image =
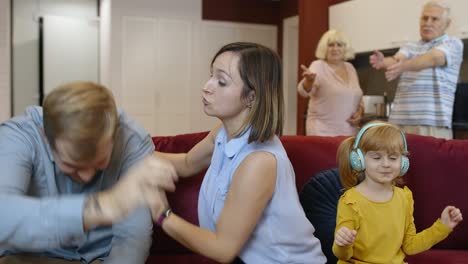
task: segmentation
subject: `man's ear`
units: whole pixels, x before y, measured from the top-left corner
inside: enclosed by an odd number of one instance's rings
[[[445,32],[448,28],[449,28],[451,23],[451,19],[449,18],[447,18],[446,27],[445,25],[444,34]]]

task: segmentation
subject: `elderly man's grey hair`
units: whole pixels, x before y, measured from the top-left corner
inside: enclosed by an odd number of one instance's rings
[[[428,2],[423,6],[423,10],[429,7],[438,7],[443,9],[443,17],[449,21],[451,20],[450,15],[450,7],[447,3],[446,1],[440,0],[433,0]]]

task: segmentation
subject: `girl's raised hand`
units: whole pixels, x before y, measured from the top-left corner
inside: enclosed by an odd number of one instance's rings
[[[441,222],[448,227],[453,229],[454,228],[463,220],[462,214],[459,208],[452,206],[446,206],[441,215]]]
[[[351,230],[346,227],[342,227],[336,232],[335,237],[335,244],[339,246],[348,246],[354,243],[355,239],[356,239],[357,231],[355,230]]]

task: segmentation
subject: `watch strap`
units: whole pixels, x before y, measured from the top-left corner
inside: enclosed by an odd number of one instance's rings
[[[171,214],[172,210],[171,208],[166,208],[168,209],[164,210],[158,218],[156,222],[156,223],[158,226],[162,226],[163,223],[166,218]]]

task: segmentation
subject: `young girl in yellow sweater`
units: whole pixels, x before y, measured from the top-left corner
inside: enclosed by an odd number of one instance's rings
[[[338,151],[338,158],[341,181],[347,191],[343,194],[338,203],[337,221],[333,251],[338,260],[338,264],[347,263],[404,263],[405,256],[422,252],[446,238],[455,226],[462,221],[462,214],[459,209],[453,206],[448,206],[443,210],[440,218],[430,227],[417,234],[413,217],[413,199],[411,191],[406,187],[401,188],[396,186],[409,167],[408,153],[405,136],[399,128],[389,123],[378,122],[365,125],[356,136],[347,139],[340,144]]]

